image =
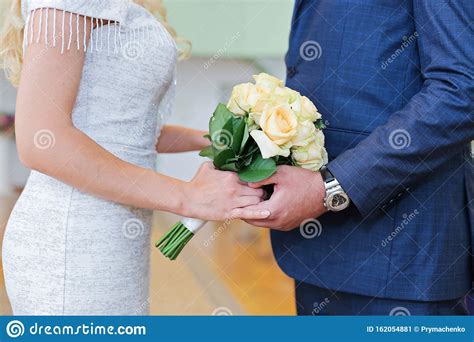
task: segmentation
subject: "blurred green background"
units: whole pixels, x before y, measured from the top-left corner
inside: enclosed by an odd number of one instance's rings
[[[165,0],[169,15],[169,19],[180,35],[192,41],[193,45],[193,56],[212,56],[217,53],[224,57],[245,58],[252,58],[277,57],[282,56],[286,52],[294,0],[288,0]]]
[[[217,53],[221,57],[247,58],[264,57],[275,57],[280,56],[286,52],[294,0],[163,0],[167,8],[170,22],[180,35],[193,42],[193,55],[198,57],[207,56],[212,56]],[[12,0],[0,0],[0,25],[3,25],[3,19],[7,13]]]

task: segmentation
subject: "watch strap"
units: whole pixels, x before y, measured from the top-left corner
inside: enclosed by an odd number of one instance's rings
[[[327,183],[331,182],[331,181],[335,180],[335,178],[334,176],[329,170],[326,166],[324,166],[320,169],[320,173],[322,177],[324,182]]]

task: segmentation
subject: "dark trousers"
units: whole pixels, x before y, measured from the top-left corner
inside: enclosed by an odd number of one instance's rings
[[[463,298],[452,300],[429,302],[410,301],[380,298],[353,294],[325,289],[309,284],[296,281],[295,288],[297,315],[468,315],[468,312],[465,299]]]
[[[468,296],[466,296],[466,303],[469,311],[471,315],[474,315],[474,288]]]

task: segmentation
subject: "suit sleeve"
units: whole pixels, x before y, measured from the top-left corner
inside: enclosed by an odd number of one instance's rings
[[[354,148],[346,151],[328,164],[328,168],[338,180],[362,215],[367,216],[377,211],[380,206],[394,201],[408,189],[445,163],[455,154],[459,154],[474,136],[474,1],[418,0],[414,2],[414,17],[418,38],[417,43],[420,57],[422,77],[424,81],[422,89],[410,99],[404,108],[392,114],[386,124],[377,128]]]

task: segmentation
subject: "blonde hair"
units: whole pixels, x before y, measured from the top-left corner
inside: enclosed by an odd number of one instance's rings
[[[7,78],[14,86],[18,86],[23,62],[23,38],[25,23],[22,17],[21,8],[21,0],[11,0],[9,12],[2,9],[4,24],[0,36],[0,68],[4,69]],[[191,42],[178,36],[174,28],[169,24],[167,11],[162,0],[141,0],[136,2],[138,2],[158,19],[174,39],[179,47],[180,56],[180,60],[190,58]]]

